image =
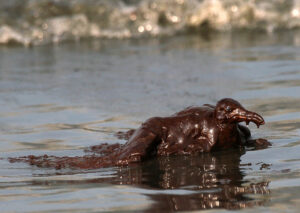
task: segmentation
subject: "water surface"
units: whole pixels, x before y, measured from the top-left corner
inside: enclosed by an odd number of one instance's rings
[[[90,40],[78,42],[67,42],[56,45],[46,45],[27,48],[20,46],[0,46],[0,156],[5,159],[0,161],[0,206],[3,212],[60,212],[143,211],[148,212],[161,211],[213,209],[212,212],[239,209],[249,212],[296,212],[300,206],[299,151],[300,62],[299,36],[297,32],[291,32],[271,34],[247,33],[218,33],[203,37],[197,35],[121,40]],[[84,150],[88,147],[102,143],[125,143],[114,136],[116,132],[138,127],[141,122],[152,116],[166,116],[191,105],[213,104],[222,97],[231,97],[237,99],[247,108],[263,115],[267,124],[257,129],[254,125],[250,125],[254,138],[262,137],[270,140],[274,146],[267,149],[257,150],[230,150],[190,157],[171,157],[154,159],[140,164],[124,168],[106,168],[94,170],[77,170],[67,169],[59,170],[39,168],[22,163],[11,164],[5,158],[29,155],[81,156],[85,154]]]

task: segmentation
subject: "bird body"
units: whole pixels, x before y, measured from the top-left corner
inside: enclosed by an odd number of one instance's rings
[[[147,120],[135,131],[120,151],[119,162],[121,165],[139,161],[152,155],[190,154],[202,152],[209,152],[215,150],[226,149],[235,146],[239,146],[245,144],[251,136],[250,131],[247,127],[238,123],[245,121],[247,123],[252,122],[259,126],[264,124],[264,120],[259,114],[247,110],[238,102],[230,98],[226,98],[219,101],[215,106],[206,104],[200,107],[189,107],[168,117],[154,117]]]

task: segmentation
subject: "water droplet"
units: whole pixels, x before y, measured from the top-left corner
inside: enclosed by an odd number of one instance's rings
[[[152,29],[152,25],[148,24],[146,26],[146,30],[149,31],[153,30]]]
[[[139,26],[138,29],[139,32],[142,33],[146,30],[145,29],[144,26]]]
[[[171,16],[171,21],[175,23],[177,23],[179,21],[179,17],[177,16]]]
[[[298,9],[297,10],[296,8],[292,10],[291,13],[293,17],[299,17],[300,13]]]

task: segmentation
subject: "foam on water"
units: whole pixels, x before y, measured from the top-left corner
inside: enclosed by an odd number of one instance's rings
[[[17,43],[27,45],[31,45],[49,43],[55,43],[67,40],[78,40],[84,38],[126,38],[152,36],[161,36],[172,35],[180,33],[193,33],[206,32],[209,30],[224,31],[243,30],[256,30],[265,31],[271,33],[276,30],[300,28],[300,0],[289,0],[285,1],[277,0],[248,1],[238,0],[204,0],[200,1],[194,0],[144,0],[140,1],[132,0],[115,0],[111,1],[101,0],[75,0],[71,1],[65,0],[9,0],[11,1],[0,1],[0,44]]]

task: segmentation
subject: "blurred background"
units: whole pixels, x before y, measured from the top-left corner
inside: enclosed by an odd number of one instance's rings
[[[246,212],[297,212],[300,206],[300,142],[299,138],[300,128],[300,0],[95,0],[0,0],[0,202],[1,212],[163,212],[213,209],[212,213],[242,209]],[[238,100],[247,108],[261,114],[267,123],[258,129],[250,124],[253,138],[266,138],[273,144],[270,148],[258,150],[248,148],[244,150],[230,150],[196,156],[158,158],[124,168],[106,168],[94,170],[85,170],[40,168],[22,163],[10,164],[6,158],[30,155],[79,156],[88,155],[85,151],[89,146],[126,142],[114,136],[118,132],[136,128],[146,119],[153,116],[166,116],[191,105],[214,104],[223,97],[230,97]]]

